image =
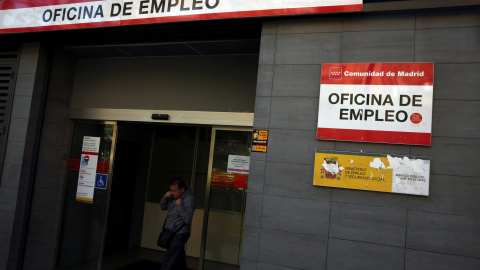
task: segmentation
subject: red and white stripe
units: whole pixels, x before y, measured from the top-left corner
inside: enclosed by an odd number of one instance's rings
[[[40,0],[34,1],[28,0],[2,0],[0,4],[0,33],[24,32],[54,30],[80,28],[155,23],[163,22],[188,21],[231,18],[254,17],[322,13],[362,11],[363,0],[270,0],[266,1],[248,0],[219,0],[219,5],[212,9],[205,8],[205,2],[213,3],[217,0],[201,0],[196,2],[203,3],[203,9],[196,10],[180,11],[179,7],[182,0],[178,0],[178,4],[177,8],[172,8],[170,12],[158,13],[139,14],[141,2],[147,6],[147,2],[139,0]],[[48,9],[80,8],[87,5],[96,7],[101,5],[105,16],[90,19],[60,20],[44,22],[41,18]],[[113,3],[123,6],[131,1],[131,15],[110,16]],[[193,0],[184,0],[185,6],[192,5]],[[177,0],[169,0],[175,2]]]

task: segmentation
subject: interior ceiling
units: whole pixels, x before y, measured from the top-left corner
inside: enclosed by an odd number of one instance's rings
[[[201,56],[224,55],[250,55],[259,53],[260,43],[260,39],[241,39],[243,40],[206,41],[184,42],[162,43],[134,44],[123,45],[75,46],[69,46],[62,47],[60,48],[80,58],[119,57],[149,57],[172,56]]]

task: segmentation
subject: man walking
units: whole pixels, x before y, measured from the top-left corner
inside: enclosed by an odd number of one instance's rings
[[[166,228],[173,232],[177,231],[182,226],[183,226],[175,235],[163,258],[161,270],[186,270],[186,260],[185,245],[190,236],[191,228],[191,224],[196,206],[192,191],[181,178],[176,178],[170,181],[170,190],[161,198],[160,205],[162,210],[168,210],[165,225]]]

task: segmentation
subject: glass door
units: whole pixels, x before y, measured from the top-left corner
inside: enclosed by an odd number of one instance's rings
[[[115,147],[116,132],[117,128],[116,122],[75,122],[70,151],[69,167],[65,187],[64,202],[61,231],[57,261],[57,269],[100,269],[105,233],[105,227],[110,192],[113,154]]]
[[[213,128],[206,197],[206,204],[203,231],[202,251],[200,265],[201,269],[212,270],[220,269],[224,270],[240,268],[242,239],[246,197],[246,192],[248,180],[252,133],[252,129],[238,128]]]

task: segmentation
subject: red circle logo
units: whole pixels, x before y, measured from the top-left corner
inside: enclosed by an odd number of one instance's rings
[[[87,163],[89,161],[89,157],[87,154],[84,158],[84,159]]]
[[[419,124],[422,120],[422,115],[418,113],[413,113],[410,117],[411,122],[415,124]]]

